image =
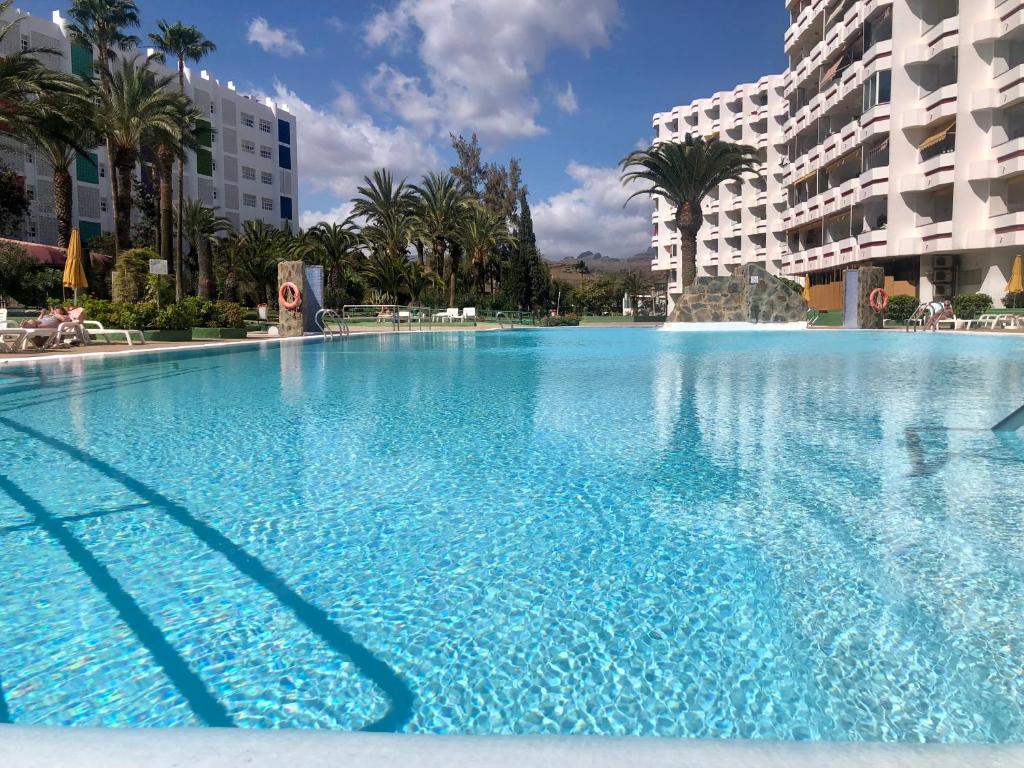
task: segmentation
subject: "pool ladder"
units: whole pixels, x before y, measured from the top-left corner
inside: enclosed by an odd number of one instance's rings
[[[332,309],[321,309],[316,313],[315,322],[325,339],[332,339],[337,338],[346,339],[350,334],[349,325],[343,315]],[[338,331],[334,330],[330,325],[333,320],[338,326]]]

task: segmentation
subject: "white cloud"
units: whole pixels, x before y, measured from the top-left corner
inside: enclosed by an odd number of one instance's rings
[[[565,91],[558,92],[555,96],[555,104],[561,111],[567,114],[574,114],[579,111],[579,107],[572,83],[568,82]]]
[[[390,9],[376,13],[365,28],[365,40],[371,47],[388,46],[397,51],[408,44],[415,34],[426,79],[414,78],[392,67],[383,65],[366,83],[368,91],[377,102],[402,117],[438,133],[476,131],[484,138],[503,139],[537,136],[545,131],[537,121],[541,106],[532,93],[533,77],[543,69],[548,50],[565,46],[587,55],[593,47],[607,45],[611,30],[620,20],[618,0],[561,0],[510,2],[506,0],[400,0]]]
[[[340,88],[333,103],[326,108],[317,108],[306,102],[285,84],[276,82],[274,93],[270,95],[276,102],[288,105],[289,111],[297,117],[298,133],[299,172],[304,187],[316,193],[328,193],[341,201],[350,201],[365,176],[382,167],[387,167],[399,178],[417,179],[428,170],[436,169],[444,165],[436,148],[416,133],[404,127],[386,128],[376,124],[372,118],[361,110],[355,97],[348,91]],[[337,216],[346,206],[342,203],[332,211],[311,211],[301,216],[304,225],[308,216],[333,214]],[[267,94],[258,94],[262,99]]]
[[[539,247],[546,258],[555,261],[570,257],[574,258],[583,251],[591,250],[613,258],[629,257],[648,249],[650,245],[651,203],[645,198],[635,198],[623,207],[627,198],[636,188],[626,189],[620,184],[620,169],[588,166],[572,161],[566,171],[576,184],[575,188],[537,203],[532,209]]]
[[[250,22],[247,35],[248,42],[258,44],[264,51],[278,54],[285,57],[305,54],[305,46],[291,33],[282,29],[271,27],[265,17],[256,17]]]
[[[341,223],[353,214],[353,205],[351,201],[347,201],[329,210],[320,211],[318,210],[307,210],[302,212],[300,216],[300,225],[302,229],[307,229],[321,222],[334,223]]]

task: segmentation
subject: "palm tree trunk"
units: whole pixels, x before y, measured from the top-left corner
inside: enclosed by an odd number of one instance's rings
[[[205,238],[200,237],[197,247],[198,277],[198,294],[200,297],[208,300],[213,298],[213,284],[209,243]]]
[[[132,204],[131,192],[132,186],[132,175],[134,163],[128,165],[120,166],[116,169],[117,179],[116,212],[116,242],[119,250],[128,250],[131,246],[131,226]]]
[[[173,202],[173,184],[172,179],[174,159],[171,148],[161,144],[156,151],[159,197],[159,249],[161,259],[170,262],[172,257],[174,225]]]
[[[70,242],[72,223],[73,191],[71,176],[68,168],[54,167],[53,179],[54,210],[57,221],[57,229],[58,245],[66,249]]]
[[[418,261],[421,266],[425,266],[425,248],[424,243],[418,239],[413,241],[414,246],[417,254]]]
[[[183,297],[182,288],[183,230],[182,213],[184,205],[184,155],[178,160],[178,222],[175,264],[176,286],[176,300],[180,301]],[[178,58],[179,91],[181,95],[185,95],[184,72],[184,58]]]
[[[683,288],[689,287],[696,281],[696,263],[697,237],[700,229],[703,224],[703,214],[699,204],[687,202],[678,208],[676,216],[677,229],[680,234],[680,281]]]

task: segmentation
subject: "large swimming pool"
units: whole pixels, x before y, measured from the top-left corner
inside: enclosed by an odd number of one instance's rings
[[[869,333],[672,334],[648,329],[409,334],[182,356],[158,355],[0,370],[0,720],[22,724],[359,729],[468,734],[588,733],[727,738],[974,742],[1024,741],[1024,439],[988,429],[1024,401],[1024,339]]]

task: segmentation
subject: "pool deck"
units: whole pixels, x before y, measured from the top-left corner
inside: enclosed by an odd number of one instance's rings
[[[476,737],[224,729],[84,729],[7,726],[0,726],[0,764],[6,768],[137,768],[222,768],[245,765],[249,768],[277,768],[290,765],[306,768],[541,768],[877,768],[884,765],[905,768],[1007,768],[1024,766],[1024,745],[893,745],[854,743],[729,741],[571,736]]]

